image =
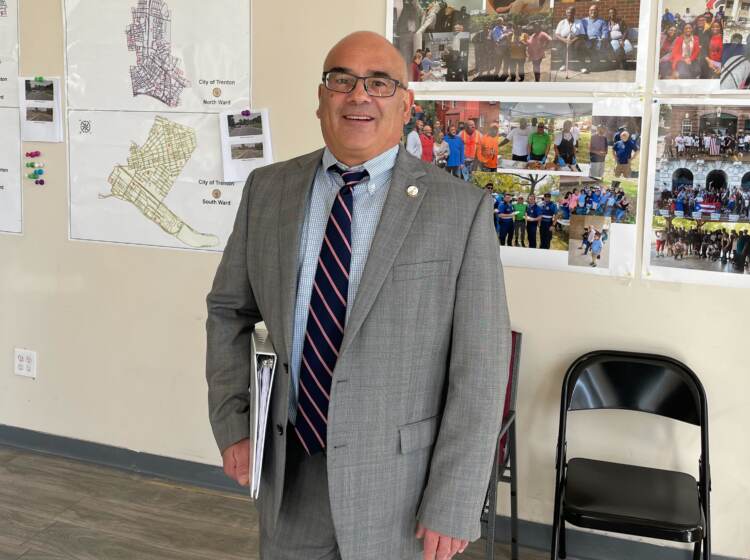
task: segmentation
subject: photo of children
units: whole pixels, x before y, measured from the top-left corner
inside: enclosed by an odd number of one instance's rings
[[[589,162],[592,115],[592,103],[500,102],[500,120],[499,169],[504,170],[524,169],[583,173],[587,171]]]
[[[609,268],[610,244],[610,219],[602,216],[586,216],[573,216],[570,221],[569,232],[569,241],[568,264],[572,266],[583,266]]]

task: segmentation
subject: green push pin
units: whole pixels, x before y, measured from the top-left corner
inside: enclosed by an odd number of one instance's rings
[[[25,166],[28,168],[31,168],[35,167],[34,163],[32,162],[28,163],[27,162]]]
[[[37,179],[37,175],[35,173],[31,173],[27,175],[27,178],[32,179]]]
[[[45,79],[41,76],[36,76],[35,79],[36,82],[43,82],[44,80]]]

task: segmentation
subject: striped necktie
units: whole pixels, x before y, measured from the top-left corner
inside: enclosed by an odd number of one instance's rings
[[[335,166],[329,169],[341,175],[344,185],[339,191],[334,201],[327,224],[314,279],[303,346],[298,393],[298,410],[295,432],[309,456],[325,450],[327,438],[327,417],[333,372],[343,338],[346,316],[351,256],[351,232],[353,205],[353,187],[368,177],[368,171],[344,171]]]

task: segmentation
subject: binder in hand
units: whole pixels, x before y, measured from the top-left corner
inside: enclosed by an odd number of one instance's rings
[[[250,490],[252,499],[258,499],[263,459],[266,430],[270,405],[271,392],[276,367],[277,357],[269,338],[265,323],[261,322],[255,325],[251,341],[253,380],[251,384],[251,400],[254,412],[251,435],[253,444],[250,449],[251,457],[252,473]]]

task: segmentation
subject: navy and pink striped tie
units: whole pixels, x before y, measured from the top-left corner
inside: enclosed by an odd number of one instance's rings
[[[344,185],[339,191],[331,209],[318,261],[308,312],[308,316],[303,347],[298,392],[298,410],[295,431],[307,453],[312,455],[325,449],[327,440],[327,417],[333,373],[343,338],[346,319],[351,253],[351,230],[353,206],[353,187],[368,177],[368,171],[343,171],[334,166],[331,170],[341,175]]]

